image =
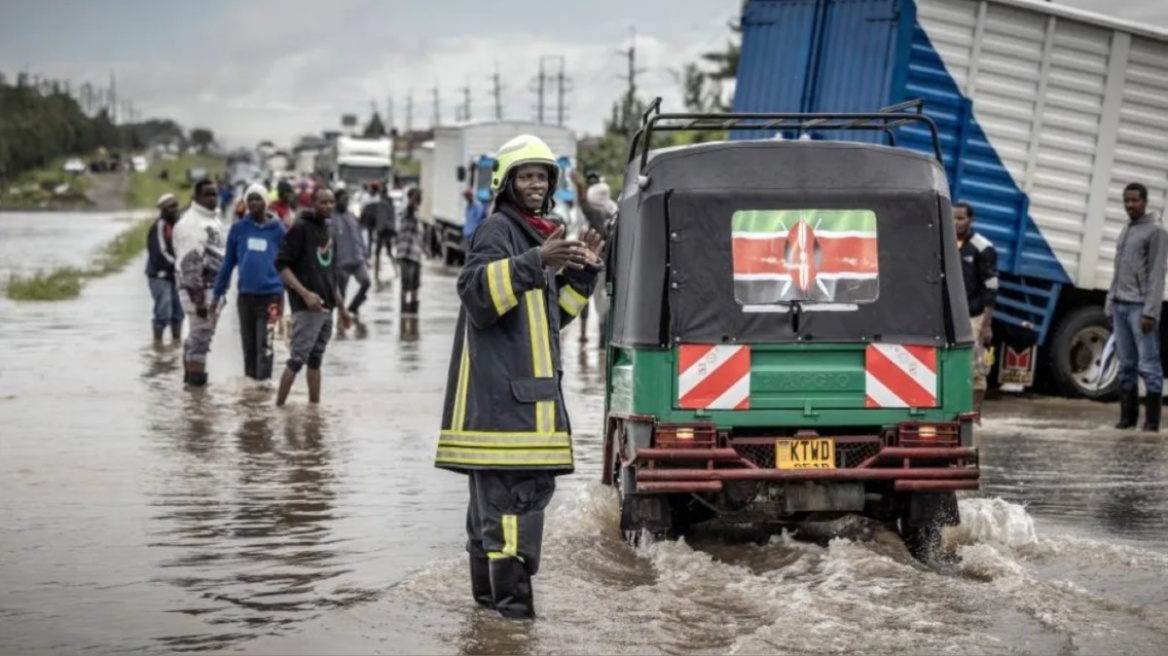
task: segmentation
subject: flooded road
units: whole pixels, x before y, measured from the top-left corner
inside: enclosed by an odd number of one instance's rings
[[[423,273],[420,338],[404,341],[398,331],[394,280],[372,297],[363,312],[368,331],[332,342],[325,360],[323,406],[308,408],[302,380],[285,409],[274,408],[274,386],[244,382],[233,303],[221,323],[209,361],[211,387],[195,393],[182,390],[179,349],[150,346],[150,298],[139,260],[118,276],[92,281],[75,302],[19,305],[0,299],[0,464],[0,654],[217,652],[266,653],[570,653],[1163,654],[1168,640],[1168,465],[1163,438],[1112,431],[1113,407],[1059,400],[1011,400],[991,404],[981,436],[988,481],[980,496],[961,500],[963,523],[946,538],[965,558],[957,576],[943,576],[918,568],[892,533],[856,521],[826,546],[778,538],[762,546],[714,535],[632,549],[619,540],[615,496],[598,486],[603,375],[595,347],[577,348],[577,327],[565,332],[565,390],[577,437],[578,472],[561,480],[549,517],[545,564],[535,583],[540,622],[506,623],[470,603],[463,550],[466,481],[431,464],[457,302],[452,273],[430,266]],[[53,215],[0,216],[0,274],[88,251],[121,228],[107,216],[84,226]]]

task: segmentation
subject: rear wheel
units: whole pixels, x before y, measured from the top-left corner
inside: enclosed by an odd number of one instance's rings
[[[1118,387],[1117,364],[1114,360],[1111,365],[1101,372],[1102,362],[1103,351],[1110,333],[1106,315],[1102,307],[1092,305],[1076,309],[1063,318],[1054,331],[1049,349],[1050,374],[1058,393],[1070,397],[1082,397],[1102,401],[1109,401],[1117,397]],[[1099,383],[1094,382],[1101,373],[1102,377]]]
[[[945,563],[948,559],[942,548],[942,532],[944,527],[956,525],[959,521],[956,494],[952,492],[926,492],[907,495],[899,522],[900,534],[909,553],[920,562],[927,564]]]

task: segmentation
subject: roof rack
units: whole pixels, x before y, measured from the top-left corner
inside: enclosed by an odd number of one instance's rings
[[[661,97],[656,97],[642,116],[642,123],[630,143],[628,161],[633,162],[640,145],[640,172],[647,166],[652,132],[659,131],[793,130],[801,134],[818,131],[840,130],[853,131],[882,131],[888,135],[890,144],[896,146],[894,128],[921,122],[930,132],[934,153],[938,161],[943,163],[942,151],[937,127],[933,120],[924,114],[924,100],[915,99],[893,105],[868,113],[660,113]]]

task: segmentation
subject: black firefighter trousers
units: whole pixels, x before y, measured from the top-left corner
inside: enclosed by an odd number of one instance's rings
[[[478,603],[495,609],[506,618],[535,618],[535,613],[531,578],[538,572],[543,538],[544,515],[555,489],[555,476],[550,472],[535,470],[475,470],[468,475],[470,495],[467,517],[467,528],[473,596]]]
[[[275,330],[281,314],[282,295],[264,295],[238,294],[238,306],[245,375],[256,380],[270,379],[273,372],[274,338]]]

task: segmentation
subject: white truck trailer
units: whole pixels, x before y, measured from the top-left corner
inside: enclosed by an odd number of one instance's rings
[[[488,121],[436,127],[433,141],[425,145],[420,159],[421,169],[420,186],[423,192],[421,219],[425,225],[427,245],[431,255],[442,258],[447,264],[456,265],[464,259],[463,229],[466,205],[464,189],[489,189],[491,157],[504,142],[523,134],[532,134],[543,139],[560,158],[563,165],[576,161],[576,138],[570,129],[558,126],[516,121]],[[561,189],[567,185],[566,173],[561,182]]]
[[[342,181],[348,185],[360,186],[372,182],[388,183],[392,176],[393,160],[393,140],[389,138],[369,138],[346,136],[340,136],[326,147],[316,158],[316,168],[331,182]]]
[[[1127,220],[1122,203],[1122,188],[1132,181],[1148,186],[1150,210],[1168,210],[1168,32],[1046,2],[1027,0],[748,0],[743,11],[743,37],[734,104],[735,112],[869,111],[913,99],[923,99],[925,112],[938,124],[953,201],[968,201],[976,208],[976,228],[997,246],[1002,283],[994,313],[995,334],[999,337],[999,380],[1016,388],[1036,383],[1063,395],[1107,398],[1116,392],[1115,371],[1099,372],[1100,356],[1109,333],[1102,306],[1111,281],[1117,238]],[[923,130],[899,129],[897,144],[932,152],[932,146]],[[757,131],[737,138],[759,138]]]

